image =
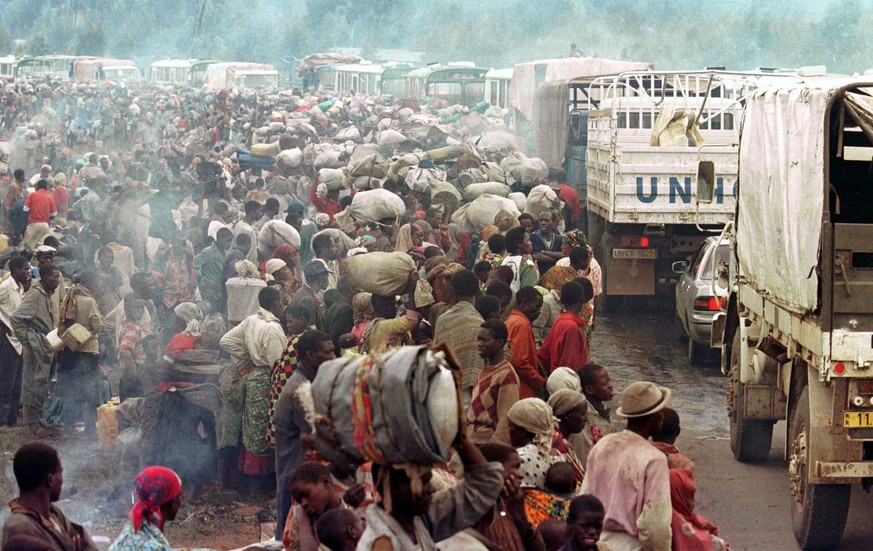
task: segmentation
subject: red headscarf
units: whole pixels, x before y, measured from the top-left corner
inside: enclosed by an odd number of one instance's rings
[[[713,546],[711,536],[718,536],[718,528],[701,516],[693,512],[696,488],[693,473],[686,469],[670,469],[669,473],[671,497],[673,512],[671,525],[673,537],[672,545],[674,551],[713,551]]]
[[[272,258],[277,258],[282,260],[293,270],[297,263],[297,257],[298,249],[292,245],[283,243],[277,246],[272,253]]]
[[[139,531],[144,518],[161,530],[163,529],[164,519],[160,510],[160,506],[171,501],[182,492],[181,478],[172,470],[162,466],[153,466],[143,469],[137,476],[135,482],[138,501],[130,511],[129,516],[135,532]]]

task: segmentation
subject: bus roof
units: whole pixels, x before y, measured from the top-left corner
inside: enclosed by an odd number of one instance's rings
[[[511,80],[514,72],[514,68],[503,68],[501,69],[492,69],[488,71],[485,75],[485,79],[506,80]]]
[[[191,60],[179,59],[166,59],[157,61],[151,64],[151,68],[190,68],[193,64]]]

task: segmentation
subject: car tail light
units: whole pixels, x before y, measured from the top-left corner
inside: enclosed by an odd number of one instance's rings
[[[633,247],[646,248],[650,246],[650,241],[648,237],[642,236],[621,236],[620,241],[620,247]]]
[[[702,297],[696,297],[694,301],[693,308],[694,310],[705,311],[717,311],[721,310],[718,298],[712,297],[700,296]]]

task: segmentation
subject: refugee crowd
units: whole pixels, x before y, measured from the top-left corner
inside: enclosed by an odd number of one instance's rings
[[[23,423],[40,439],[62,437],[96,447],[111,450],[136,470],[134,507],[111,549],[170,549],[161,529],[180,510],[183,482],[186,499],[199,500],[205,484],[276,495],[276,537],[287,549],[568,549],[723,549],[716,527],[694,513],[694,464],[673,446],[681,428],[667,389],[645,381],[627,386],[614,413],[608,366],[592,363],[591,336],[596,327],[602,273],[585,237],[585,206],[562,172],[524,155],[518,142],[503,130],[500,112],[431,104],[387,103],[384,98],[152,91],[50,87],[7,89],[5,129],[12,140],[3,160],[22,163],[0,185],[3,209],[0,307],[0,432]],[[3,549],[95,549],[87,533],[55,507],[63,485],[62,462],[54,448],[36,442],[18,449],[12,467],[21,492],[3,529]],[[444,432],[434,411],[381,393],[401,371],[426,407],[447,406],[458,421]],[[387,460],[412,455],[413,444],[395,439],[399,416],[419,424],[438,461]],[[437,374],[449,367],[452,396],[433,405]],[[343,437],[356,444],[339,454]]]

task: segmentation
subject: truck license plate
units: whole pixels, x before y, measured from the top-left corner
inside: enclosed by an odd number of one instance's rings
[[[848,412],[844,412],[844,427],[849,428],[873,428],[873,411],[866,411],[862,412],[854,411]]]
[[[652,260],[657,258],[657,249],[613,249],[612,254],[612,258],[617,259],[650,259]]]

